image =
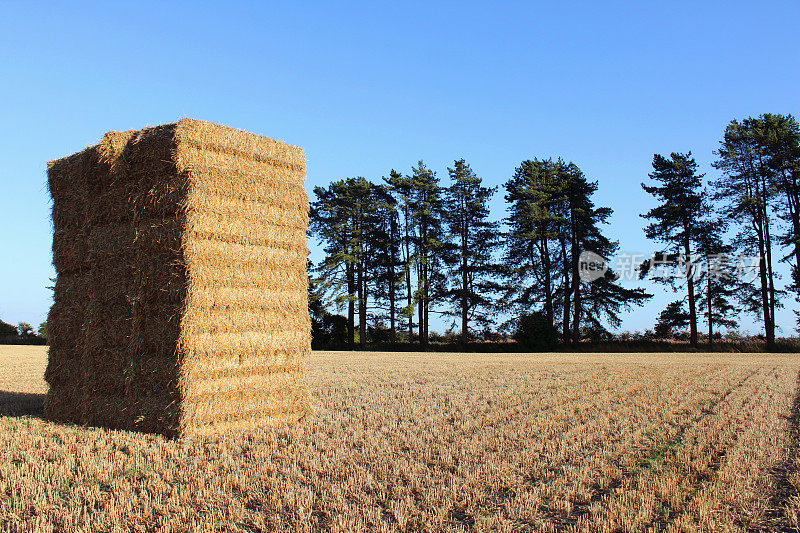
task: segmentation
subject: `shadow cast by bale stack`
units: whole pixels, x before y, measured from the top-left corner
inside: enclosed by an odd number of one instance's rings
[[[4,391],[0,390],[0,417],[15,417],[28,416],[38,418],[43,418],[43,410],[45,398],[45,394]]]

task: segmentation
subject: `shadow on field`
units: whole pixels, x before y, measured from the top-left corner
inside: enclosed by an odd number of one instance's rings
[[[789,418],[790,424],[790,440],[785,459],[782,463],[773,473],[775,485],[775,491],[770,500],[770,504],[764,518],[767,525],[768,531],[780,532],[785,531],[797,531],[791,524],[791,520],[787,513],[787,505],[792,497],[796,495],[796,490],[789,479],[794,471],[800,449],[800,376],[798,376],[797,391],[792,406]]]
[[[0,389],[0,417],[7,417],[29,416],[39,418],[43,417],[43,407],[45,398],[45,394],[2,391]]]

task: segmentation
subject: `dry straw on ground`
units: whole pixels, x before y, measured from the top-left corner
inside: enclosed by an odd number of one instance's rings
[[[109,531],[466,532],[762,532],[797,531],[800,508],[796,392],[800,354],[484,354],[312,353],[308,377],[316,412],[299,423],[196,439],[165,439],[154,435],[47,423],[38,418],[45,347],[0,347],[0,531]]]
[[[50,388],[44,412],[50,419],[180,435],[199,434],[295,420],[307,412],[308,400],[303,376],[310,347],[310,323],[307,310],[306,239],[308,201],[304,190],[305,162],[302,149],[238,130],[194,120],[182,120],[177,123],[135,131],[107,133],[99,144],[48,165],[54,224],[53,261],[57,271],[55,302],[48,320],[51,346],[46,376]]]

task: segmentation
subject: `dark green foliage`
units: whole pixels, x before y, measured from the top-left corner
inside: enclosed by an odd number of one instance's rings
[[[449,285],[444,296],[451,306],[445,313],[460,319],[461,333],[461,344],[466,345],[471,338],[470,324],[474,323],[480,330],[490,326],[494,307],[493,295],[503,288],[495,280],[499,269],[494,260],[494,253],[500,246],[499,224],[489,218],[489,202],[496,189],[482,186],[482,179],[476,176],[464,159],[455,160],[453,168],[448,168],[451,184],[445,191],[443,216],[448,232],[449,242],[443,248],[443,256],[448,266]]]
[[[509,229],[505,245],[504,263],[509,289],[504,300],[523,314],[535,306],[542,306],[546,317],[551,325],[555,324],[553,296],[555,289],[554,280],[558,271],[557,261],[561,260],[556,251],[556,240],[563,232],[564,219],[555,213],[557,203],[563,201],[562,188],[563,182],[557,174],[558,167],[550,160],[533,159],[522,162],[505,186],[508,215],[505,221]]]
[[[313,271],[317,276],[314,280],[321,299],[330,298],[333,305],[338,308],[347,307],[347,341],[352,346],[355,342],[354,322],[356,293],[355,280],[355,261],[352,251],[353,234],[350,217],[350,207],[347,196],[347,184],[342,180],[331,183],[327,188],[315,187],[314,192],[317,199],[310,204],[309,233],[322,243],[325,256],[322,262]]]
[[[505,221],[509,227],[503,261],[508,281],[508,290],[504,300],[522,314],[528,313],[532,307],[540,306],[550,325],[561,328],[563,343],[579,343],[583,324],[605,331],[604,322],[616,327],[620,324],[619,311],[642,303],[651,296],[640,289],[627,289],[618,284],[618,277],[610,268],[600,280],[581,281],[578,268],[580,253],[590,251],[607,258],[616,253],[619,245],[602,234],[601,225],[606,223],[612,212],[610,208],[595,206],[592,197],[598,188],[596,182],[589,182],[576,165],[559,160],[529,160],[523,162],[505,186],[509,214]]]
[[[777,214],[785,222],[785,232],[777,236],[780,246],[788,249],[788,254],[781,260],[790,263],[791,283],[788,288],[795,293],[795,300],[800,303],[800,125],[792,115],[766,114],[760,117],[764,123],[765,137],[764,143],[769,155],[769,165],[772,172],[772,182],[777,194]],[[800,310],[795,312],[800,325]]]
[[[489,204],[496,188],[486,187],[462,158],[448,168],[450,183],[442,188],[435,173],[420,160],[408,176],[394,170],[378,186],[365,178],[350,178],[315,188],[310,217],[310,234],[324,244],[325,257],[313,270],[316,301],[310,302],[315,338],[335,342],[334,336],[345,337],[347,344],[418,342],[424,348],[433,337],[429,324],[432,313],[453,317],[447,334],[434,337],[438,340],[459,338],[461,345],[505,334],[518,323],[510,320],[498,331],[493,328],[498,311],[543,320],[562,342],[577,347],[582,338],[602,343],[620,323],[620,314],[652,297],[642,289],[626,287],[610,267],[600,278],[583,279],[578,257],[590,251],[608,260],[617,255],[620,246],[604,234],[613,210],[593,203],[598,184],[589,180],[577,166],[559,159],[524,160],[504,185],[507,234],[490,216]],[[648,183],[641,186],[658,201],[643,217],[649,220],[644,235],[660,244],[660,251],[640,265],[640,274],[686,294],[660,314],[658,335],[687,334],[692,345],[698,345],[700,321],[705,320],[709,342],[720,336],[720,328],[735,328],[740,310],[758,313],[764,320],[767,346],[775,348],[775,313],[782,292],[775,284],[773,243],[787,252],[776,260],[790,262],[793,283],[786,289],[800,292],[800,127],[793,116],[767,114],[729,123],[713,165],[722,172],[709,196],[691,152],[654,156]],[[746,273],[729,267],[740,255],[756,257],[755,283],[748,283]],[[330,314],[327,307],[346,310],[346,317]],[[739,230],[728,245],[728,226]],[[501,246],[503,251],[499,266],[494,257]]]
[[[390,173],[389,178],[385,178],[385,190],[395,202],[398,225],[398,242],[400,257],[400,286],[396,289],[404,295],[405,305],[400,310],[400,314],[406,318],[409,342],[414,336],[414,292],[412,288],[412,272],[414,257],[413,245],[415,232],[412,216],[411,197],[413,185],[411,178],[403,175],[393,169]]]
[[[10,324],[4,322],[0,319],[0,337],[6,337],[19,335],[16,327]]]
[[[325,246],[326,256],[316,269],[318,276],[316,280],[322,293],[331,299],[338,309],[347,304],[348,314],[347,340],[351,346],[355,343],[355,315],[357,306],[359,319],[359,339],[362,344],[366,338],[369,305],[372,285],[378,269],[377,252],[381,245],[376,236],[379,225],[377,187],[366,179],[359,177],[334,182],[327,188],[315,187],[316,200],[311,204],[309,229]]]
[[[555,348],[558,343],[558,335],[557,331],[550,321],[545,313],[541,311],[534,311],[534,312],[520,316],[517,321],[517,328],[514,337],[516,341],[524,351],[549,351]]]
[[[446,276],[444,272],[442,251],[445,249],[446,237],[443,226],[443,196],[436,173],[426,167],[420,160],[417,166],[412,168],[409,203],[410,212],[409,214],[414,231],[411,237],[414,247],[413,255],[417,277],[415,296],[418,308],[419,332],[420,343],[423,347],[427,345],[429,336],[429,318],[434,302],[442,298],[446,290]]]
[[[758,313],[763,321],[768,346],[773,346],[775,339],[775,311],[780,293],[775,286],[773,247],[775,228],[775,210],[778,205],[777,169],[782,166],[780,152],[775,142],[773,115],[763,115],[756,118],[749,117],[741,122],[734,120],[728,125],[716,154],[719,158],[713,165],[722,172],[722,176],[714,183],[716,192],[713,198],[721,202],[722,213],[739,230],[733,241],[734,248],[745,254],[758,258],[757,274],[758,286],[751,285],[740,291],[740,300],[745,310]]]
[[[405,262],[402,254],[403,238],[398,200],[392,195],[389,186],[374,186],[373,193],[376,201],[375,216],[372,221],[374,225],[369,235],[373,255],[372,260],[374,267],[374,282],[373,293],[375,304],[373,315],[376,325],[370,329],[381,333],[368,336],[372,339],[387,337],[384,342],[397,342],[397,332],[399,321],[402,316],[403,284],[405,273]],[[388,330],[377,323],[382,320],[388,320],[389,324]]]
[[[667,248],[662,256],[661,269],[651,269],[649,264],[641,272],[643,276],[650,272],[657,272],[656,281],[672,286],[677,291],[676,281],[685,288],[689,311],[688,320],[691,346],[697,346],[698,338],[697,301],[694,257],[700,251],[700,240],[710,223],[706,217],[710,209],[702,182],[703,174],[698,174],[696,162],[690,153],[672,153],[669,158],[656,154],[652,161],[653,172],[648,175],[655,185],[641,184],[642,188],[657,199],[659,204],[641,216],[652,221],[644,230],[647,238],[665,244]],[[675,273],[664,275],[663,267],[668,267]]]
[[[312,321],[312,346],[314,349],[337,348],[345,346],[347,337],[347,318],[341,315],[328,313],[326,312],[319,317],[316,321]]]
[[[719,335],[718,327],[734,328],[738,326],[737,316],[740,311],[733,303],[743,284],[729,264],[731,260],[732,247],[722,243],[722,236],[726,230],[726,224],[722,221],[716,224],[709,224],[700,240],[703,255],[697,265],[699,298],[697,303],[698,309],[706,318],[708,343],[712,344]]]
[[[788,249],[788,255],[782,260],[790,262],[793,282],[792,289],[796,292],[800,291],[800,125],[792,115],[765,114],[758,118],[763,128],[763,150],[767,158],[773,186],[777,194],[776,205],[778,215],[786,224],[786,232],[778,237],[779,244]]]
[[[690,324],[690,314],[684,309],[684,300],[678,300],[670,303],[659,315],[656,323],[654,327],[654,333],[657,338],[669,338],[674,336],[677,332],[685,329]]]

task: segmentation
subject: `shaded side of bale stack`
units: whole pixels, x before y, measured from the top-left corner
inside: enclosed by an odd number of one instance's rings
[[[53,262],[57,275],[54,291],[54,303],[48,315],[49,345],[49,360],[44,376],[50,387],[45,406],[45,413],[51,419],[64,422],[81,423],[86,421],[86,402],[84,345],[85,341],[90,267],[87,250],[88,245],[87,206],[90,195],[94,193],[97,175],[103,172],[97,147],[90,147],[80,152],[48,164],[48,185],[53,201],[52,215],[54,227],[53,250]]]
[[[308,201],[303,185],[305,177],[305,160],[303,150],[274,140],[199,121],[185,120],[178,123],[176,160],[179,172],[188,174],[191,185],[187,199],[187,224],[184,239],[184,254],[189,274],[188,294],[181,329],[183,416],[182,426],[190,433],[206,433],[295,421],[308,411],[308,395],[304,380],[310,345],[310,322],[307,307],[308,282],[306,273]]]
[[[188,187],[185,177],[177,174],[173,159],[175,125],[133,131],[108,133],[99,144],[49,165],[49,184],[53,199],[54,259],[57,275],[54,304],[49,317],[52,340],[46,377],[50,386],[44,414],[55,420],[174,434],[178,433],[180,416],[177,349],[180,315],[185,297],[186,279],[181,243],[182,228],[185,224],[183,203]]]
[[[157,432],[175,436],[179,431],[180,408],[178,343],[180,318],[186,291],[186,272],[182,254],[181,237],[185,219],[184,199],[189,186],[185,176],[177,173],[173,158],[175,124],[131,132],[107,134],[100,145],[101,158],[109,172],[103,174],[100,190],[89,202],[88,217],[91,229],[88,246],[91,269],[86,341],[89,424]]]
[[[108,133],[99,145],[49,164],[49,181],[54,203],[54,262],[58,274],[50,325],[52,341],[46,378],[50,386],[44,413],[51,419],[176,435],[200,434],[297,420],[308,410],[304,373],[310,346],[310,323],[307,311],[306,234],[308,201],[303,186],[305,163],[302,150],[270,139],[203,122],[186,120],[136,132]]]

